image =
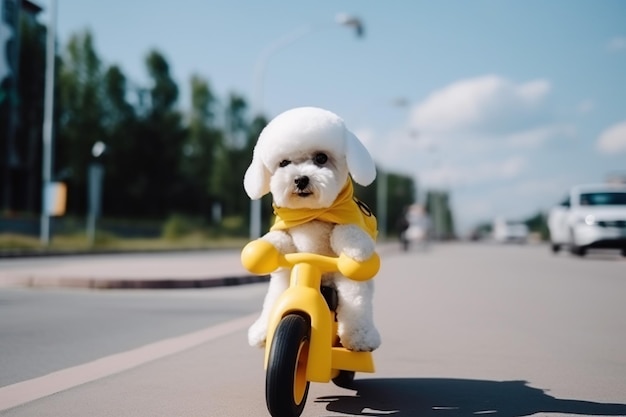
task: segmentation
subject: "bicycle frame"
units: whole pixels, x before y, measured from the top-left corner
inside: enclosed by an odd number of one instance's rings
[[[374,372],[372,352],[354,352],[342,347],[338,340],[335,313],[330,310],[320,290],[322,274],[329,272],[340,272],[349,278],[362,281],[370,279],[377,273],[380,266],[380,260],[377,254],[361,264],[341,254],[338,258],[306,253],[280,254],[276,248],[267,241],[257,240],[248,244],[242,252],[242,262],[249,271],[262,275],[272,272],[279,267],[291,267],[290,286],[281,295],[274,306],[270,318],[265,353],[265,369],[267,369],[270,349],[275,329],[282,318],[291,313],[302,315],[310,322],[311,330],[307,361],[306,379],[313,382],[328,382],[342,370],[364,372]]]

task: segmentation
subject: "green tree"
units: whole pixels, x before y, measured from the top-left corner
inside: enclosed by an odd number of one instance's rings
[[[381,185],[381,181],[386,177],[387,185],[387,197],[386,201],[387,209],[387,214],[386,223],[388,235],[392,235],[396,232],[395,226],[405,207],[415,202],[415,186],[412,178],[401,174],[395,173],[387,172],[385,176],[380,175],[380,170],[374,183],[366,187],[355,184],[355,193],[358,198],[367,204],[377,217],[379,224],[382,223],[381,213],[377,213],[377,203],[378,189]]]
[[[251,135],[251,126],[247,121],[246,114],[248,106],[244,98],[236,94],[231,94],[226,105],[225,124],[225,153],[218,162],[219,177],[222,182],[225,191],[222,195],[225,213],[231,215],[245,215],[249,210],[249,199],[243,189],[242,183],[244,174],[251,160],[252,150],[258,136]]]
[[[239,168],[240,178],[238,190],[241,190],[243,217],[248,225],[250,218],[250,200],[243,188],[243,177],[248,166],[252,159],[253,151],[259,136],[262,131],[269,122],[263,115],[254,117],[251,123],[245,147],[240,152],[240,156],[243,163]],[[265,230],[268,230],[274,220],[271,195],[267,195],[262,199],[261,204],[262,218],[265,222]]]
[[[103,112],[104,140],[107,145],[107,150],[104,161],[106,170],[103,202],[105,214],[116,216],[125,216],[129,210],[128,206],[134,203],[128,191],[127,182],[134,176],[135,170],[136,151],[135,133],[137,129],[137,114],[135,109],[128,101],[128,85],[126,77],[118,66],[112,65],[106,71],[103,78]]]
[[[181,163],[181,170],[187,186],[190,191],[186,194],[192,197],[188,202],[189,209],[207,215],[215,204],[219,205],[224,190],[219,165],[223,151],[222,132],[215,125],[217,100],[210,88],[208,81],[197,75],[191,77],[191,110],[188,123],[188,134],[184,142]]]
[[[416,189],[415,183],[412,177],[399,174],[390,173],[387,177],[388,179],[388,184],[387,188],[388,192],[387,225],[387,230],[390,235],[397,232],[397,228],[396,226],[400,217],[404,215],[404,211],[406,207],[412,204],[416,201],[415,193]]]
[[[151,103],[151,111],[153,116],[180,116],[174,111],[174,107],[178,98],[178,88],[175,82],[170,75],[169,66],[164,56],[155,49],[147,54],[146,63],[148,73],[154,84],[150,91]]]
[[[107,151],[99,161],[105,165],[103,212],[105,216],[162,218],[174,212],[208,216],[214,203],[220,203],[225,215],[237,216],[246,221],[249,214],[249,200],[243,189],[242,180],[252,156],[252,150],[260,132],[268,122],[264,118],[248,119],[248,106],[244,96],[229,94],[223,112],[217,117],[219,101],[204,78],[196,74],[191,80],[191,109],[185,120],[177,107],[178,90],[165,57],[159,51],[149,51],[145,61],[150,88],[140,89],[130,83],[117,65],[106,66],[97,53],[92,33],[87,30],[72,35],[58,58],[54,166],[54,178],[66,181],[69,187],[68,210],[70,214],[82,215],[86,214],[88,165],[93,162],[92,147],[98,140],[107,144]],[[20,190],[26,207],[36,211],[40,197],[41,131],[43,112],[45,29],[39,24],[23,29],[19,94],[21,99],[19,153],[25,172],[9,179],[13,190]],[[270,199],[265,199],[263,219],[271,217]],[[138,100],[129,100],[138,93]]]
[[[133,150],[134,162],[134,171],[127,183],[131,206],[127,208],[129,214],[161,217],[175,211],[184,210],[185,185],[181,178],[180,163],[185,135],[185,130],[182,123],[182,116],[175,106],[178,96],[178,89],[170,73],[168,64],[164,56],[157,51],[151,51],[146,58],[146,65],[152,86],[149,90],[150,101],[139,118],[135,133]]]
[[[59,76],[59,88],[60,102],[58,134],[56,144],[56,167],[65,173],[69,188],[68,199],[68,211],[81,214],[85,212],[86,202],[86,185],[87,167],[92,157],[91,150],[95,142],[104,140],[104,111],[102,103],[102,84],[103,78],[101,61],[96,52],[92,35],[88,30],[71,36],[62,58],[62,63]]]

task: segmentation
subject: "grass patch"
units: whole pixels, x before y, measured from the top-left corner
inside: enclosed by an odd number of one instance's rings
[[[43,246],[37,237],[12,234],[0,234],[0,250],[5,251],[90,251],[129,251],[162,250],[208,249],[232,248],[236,249],[241,248],[247,243],[247,239],[234,237],[207,237],[204,233],[196,232],[180,236],[175,239],[162,238],[120,238],[108,233],[98,232],[93,246],[85,234],[54,235],[48,247]]]
[[[39,239],[29,236],[20,235],[16,234],[10,234],[4,233],[0,235],[0,249],[37,249],[41,247]]]
[[[134,251],[236,248],[242,248],[247,242],[247,228],[243,218],[239,216],[226,217],[217,225],[211,225],[203,218],[174,213],[166,219],[161,221],[148,219],[133,220],[129,219],[100,219],[94,242],[89,241],[85,228],[85,219],[74,217],[55,218],[50,244],[46,246],[42,245],[38,235],[32,234],[32,222],[39,220],[25,217],[18,219],[31,228],[22,227],[27,231],[20,233],[0,233],[0,252],[49,252]]]

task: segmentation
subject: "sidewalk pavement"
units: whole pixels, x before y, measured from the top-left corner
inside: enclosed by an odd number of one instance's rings
[[[239,250],[195,250],[184,252],[98,254],[68,256],[0,259],[0,287],[34,287],[38,288],[61,287],[103,289],[150,289],[197,288],[245,284],[265,281],[267,277],[252,275],[241,266]]]
[[[252,275],[241,265],[239,249],[227,250],[203,250],[145,253],[98,254],[69,256],[54,256],[22,258],[17,257],[0,259],[0,287],[20,287],[43,288],[60,287],[102,289],[157,289],[200,288],[239,285],[267,281],[267,276]],[[391,251],[397,251],[399,246],[394,243],[378,244],[379,255]]]

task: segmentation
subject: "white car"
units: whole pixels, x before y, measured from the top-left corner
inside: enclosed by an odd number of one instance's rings
[[[626,257],[626,185],[614,184],[601,184],[599,185],[581,185],[573,187],[563,201],[557,206],[551,209],[548,218],[548,226],[550,234],[551,248],[555,253],[565,246],[575,255],[584,256],[589,248],[611,248],[620,249],[622,255]]]
[[[526,243],[528,239],[529,231],[528,227],[525,223],[512,221],[507,221],[498,217],[493,224],[493,237],[496,242],[505,243],[511,242],[516,243]]]

